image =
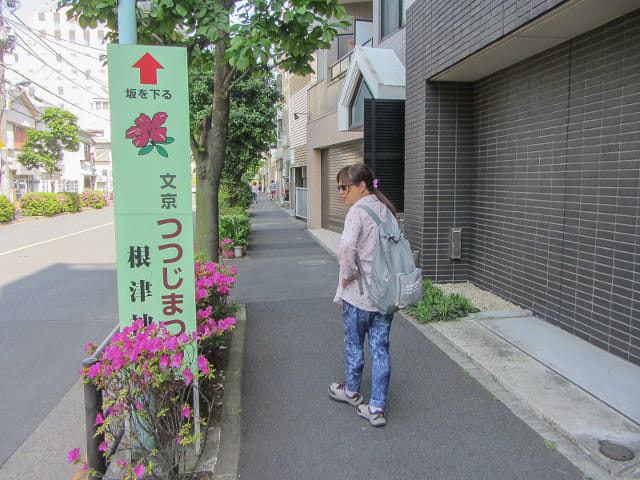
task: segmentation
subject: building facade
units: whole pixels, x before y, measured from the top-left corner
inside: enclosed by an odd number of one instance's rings
[[[517,0],[466,2],[437,0],[413,2],[407,13],[405,172],[406,231],[414,247],[420,251],[420,264],[424,274],[438,282],[470,281],[532,311],[538,316],[626,360],[640,365],[640,142],[640,2],[602,2]],[[459,259],[452,255],[452,229],[461,229]]]
[[[404,105],[404,16],[407,4],[400,0],[343,2],[347,15],[352,16],[352,25],[332,42],[331,49],[316,52],[316,76],[305,86],[306,106],[304,114],[292,119],[292,126],[296,121],[306,123],[306,152],[299,146],[295,153],[296,165],[300,157],[304,157],[304,184],[306,188],[307,221],[309,228],[325,228],[340,232],[347,209],[335,190],[337,172],[344,166],[359,162],[369,163],[381,176],[381,189],[388,194],[393,185],[398,185],[398,199],[402,196],[403,174],[398,174],[396,179],[391,177],[399,171],[391,164],[396,161],[384,157],[384,151],[368,148],[382,139],[384,132],[404,121],[404,114],[396,111],[394,115],[382,115],[382,108],[364,108],[371,103],[398,100]],[[399,138],[401,150],[403,145],[401,132]]]
[[[27,170],[15,162],[7,151],[8,161],[3,171],[3,193],[16,200],[24,193],[36,191],[64,191],[81,192],[86,189],[108,189],[111,181],[111,166],[103,164],[99,172],[95,168],[95,144],[99,143],[101,147],[101,160],[110,159],[110,153],[105,153],[110,147],[110,128],[107,73],[105,64],[106,46],[103,41],[106,32],[104,28],[82,29],[76,22],[67,20],[65,13],[56,11],[54,2],[46,2],[44,9],[36,12],[32,18],[20,19],[20,10],[9,13],[5,8],[2,19],[16,41],[12,52],[4,54],[4,89],[10,101],[12,91],[17,91],[27,96],[32,104],[41,112],[48,107],[56,107],[70,112],[78,117],[77,123],[82,143],[79,152],[66,152],[61,164],[62,172],[51,179],[40,170]],[[24,136],[23,126],[17,126],[18,141]],[[8,140],[13,134],[9,123],[7,133]]]

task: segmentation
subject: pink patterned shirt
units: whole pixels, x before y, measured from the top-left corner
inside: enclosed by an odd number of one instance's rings
[[[369,296],[366,283],[362,282],[364,294],[361,295],[358,279],[351,281],[343,290],[342,285],[342,279],[346,279],[359,272],[354,258],[357,251],[361,261],[367,283],[371,283],[371,263],[378,236],[378,226],[371,216],[363,209],[358,207],[365,204],[372,209],[383,222],[387,215],[392,215],[385,205],[377,199],[373,193],[357,201],[349,210],[345,219],[343,232],[341,237],[338,255],[338,260],[340,268],[338,286],[334,300],[334,303],[342,304],[342,299],[362,310],[371,311],[377,311],[377,308]]]

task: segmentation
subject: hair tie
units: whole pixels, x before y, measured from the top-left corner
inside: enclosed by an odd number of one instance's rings
[[[377,189],[378,185],[378,180],[377,178],[373,180],[373,187]]]

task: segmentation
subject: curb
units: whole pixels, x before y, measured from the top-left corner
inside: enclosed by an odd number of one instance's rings
[[[240,451],[240,440],[241,386],[245,334],[247,317],[245,305],[240,305],[240,309],[236,317],[236,327],[233,334],[230,351],[229,363],[227,368],[220,429],[220,441],[218,455],[213,478],[217,480],[229,480],[237,478],[238,466]]]

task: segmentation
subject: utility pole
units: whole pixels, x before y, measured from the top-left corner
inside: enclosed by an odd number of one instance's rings
[[[4,42],[6,38],[3,11],[3,5],[4,1],[0,0],[0,32],[2,45],[0,47],[0,103],[1,107],[0,114],[0,170],[1,194],[5,196],[11,201],[13,200],[10,195],[9,173],[6,142],[7,144],[6,125],[7,91],[5,83],[4,50]]]
[[[10,171],[8,163],[7,132],[6,113],[8,106],[8,90],[5,78],[4,54],[13,52],[15,44],[15,37],[9,34],[9,27],[5,25],[3,8],[6,4],[10,8],[14,8],[18,5],[16,0],[0,0],[0,107],[0,178],[0,193],[4,195],[11,201],[16,200],[12,197],[11,190],[11,184]]]

